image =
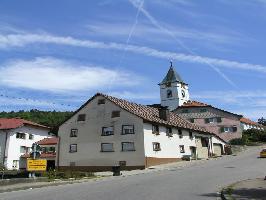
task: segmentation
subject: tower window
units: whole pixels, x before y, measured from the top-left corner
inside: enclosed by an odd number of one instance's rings
[[[171,98],[172,96],[172,90],[168,89],[170,90],[167,90],[167,98]]]

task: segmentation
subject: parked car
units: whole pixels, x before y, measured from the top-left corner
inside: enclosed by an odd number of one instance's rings
[[[266,149],[263,149],[260,153],[260,157],[262,158],[266,158]]]

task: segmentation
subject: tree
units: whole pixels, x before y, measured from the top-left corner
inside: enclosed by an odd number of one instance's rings
[[[263,118],[259,118],[258,121],[259,124],[266,126],[266,119],[262,117]]]

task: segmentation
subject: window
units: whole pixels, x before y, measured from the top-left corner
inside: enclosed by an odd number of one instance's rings
[[[27,153],[27,147],[25,146],[20,146],[20,153],[24,153],[23,154]]]
[[[161,150],[160,143],[156,142],[153,142],[153,151],[160,151]]]
[[[188,120],[191,122],[192,123],[196,122],[195,121],[195,119],[192,118]]]
[[[105,136],[114,135],[114,127],[112,126],[108,127],[102,127],[102,136]]]
[[[98,101],[98,105],[105,104],[105,99],[99,99]]]
[[[208,147],[208,138],[201,138],[202,147]]]
[[[166,127],[166,135],[170,137],[172,137],[173,136],[172,129],[171,127]]]
[[[17,169],[19,165],[19,160],[13,160],[13,162],[12,167]]]
[[[113,143],[101,143],[101,152],[113,152],[114,151],[113,147]]]
[[[119,117],[120,117],[120,111],[112,111],[112,115],[111,116],[112,118]]]
[[[69,148],[69,152],[72,153],[77,152],[77,144],[70,144]]]
[[[18,133],[20,132],[16,133],[16,138],[21,139],[26,139],[26,134],[24,133]]]
[[[29,134],[29,139],[32,140],[34,139],[34,135],[33,134]]]
[[[221,117],[214,117],[212,118],[207,118],[205,119],[205,123],[221,123],[222,122]]]
[[[185,153],[184,145],[180,145],[179,147],[180,149],[180,153]]]
[[[79,122],[85,121],[86,119],[86,114],[79,114],[77,120]]]
[[[77,137],[78,133],[78,129],[71,129],[70,136],[71,137]]]
[[[122,125],[122,134],[134,134],[134,125]]]
[[[135,149],[134,142],[122,142],[122,151],[135,151]]]
[[[49,147],[48,150],[48,152],[50,152],[54,153],[55,151],[55,147]]]
[[[180,128],[178,131],[179,138],[183,138],[182,130]]]
[[[191,131],[189,131],[189,135],[190,139],[193,139],[193,132]]]
[[[201,114],[202,113],[207,112],[207,109],[203,108],[204,109],[200,109]]]
[[[231,127],[221,127],[221,132],[237,132],[237,127],[235,126]]]
[[[167,92],[167,98],[171,98],[172,96],[172,90],[168,89]]]
[[[158,135],[159,133],[159,126],[157,125],[152,125],[152,133]]]
[[[189,113],[189,110],[188,109],[184,109],[180,111],[183,113]]]

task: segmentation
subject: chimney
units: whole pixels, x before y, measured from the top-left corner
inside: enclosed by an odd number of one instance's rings
[[[159,111],[159,118],[163,120],[168,121],[170,120],[170,112],[167,106],[162,106],[158,109]]]

